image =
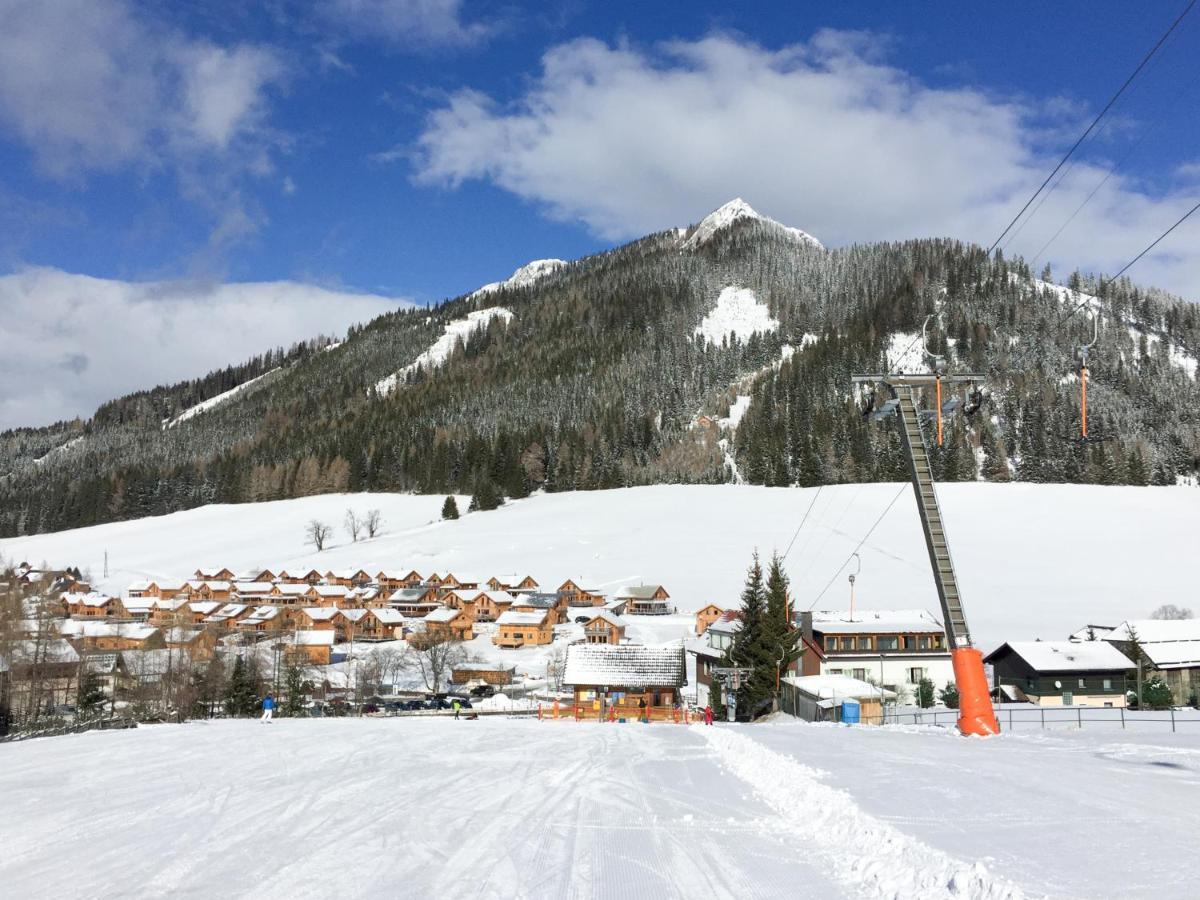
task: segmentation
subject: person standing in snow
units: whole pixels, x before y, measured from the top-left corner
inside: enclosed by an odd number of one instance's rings
[[[706,725],[713,725],[713,711],[711,705],[706,705],[704,712],[704,720]]]
[[[271,694],[269,692],[262,702],[263,713],[261,719],[264,722],[270,722],[273,717],[274,701]]]
[[[460,716],[460,711],[461,705],[459,699],[453,699],[452,705],[454,712],[454,719],[458,720]]]

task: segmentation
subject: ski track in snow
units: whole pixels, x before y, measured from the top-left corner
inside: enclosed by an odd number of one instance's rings
[[[161,427],[165,430],[173,427],[196,416],[212,410],[245,391],[256,383],[279,370],[276,368],[248,380],[226,391],[212,397],[182,411],[173,418],[163,422]]]
[[[826,859],[840,882],[856,894],[893,900],[926,900],[967,897],[973,900],[1016,900],[1025,896],[1021,888],[989,873],[982,864],[962,862],[905,834],[865,813],[849,794],[822,783],[822,773],[763,746],[751,738],[725,727],[704,729],[705,736],[725,767],[752,787],[758,797],[773,807],[779,816],[779,826],[789,832],[797,846]]]
[[[445,362],[459,343],[464,342],[476,331],[487,327],[493,319],[500,318],[506,323],[512,320],[513,312],[503,307],[491,307],[486,309],[470,312],[466,318],[453,320],[444,326],[444,334],[410,364],[397,372],[382,379],[376,385],[376,390],[383,395],[389,394],[409,373],[421,368],[430,369]]]

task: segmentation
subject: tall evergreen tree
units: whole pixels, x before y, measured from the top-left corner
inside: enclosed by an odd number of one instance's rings
[[[777,676],[782,677],[800,657],[803,649],[800,643],[801,633],[793,627],[789,597],[789,582],[778,553],[774,553],[768,570],[766,585],[766,613],[764,621],[766,640],[776,664]]]
[[[765,712],[774,691],[775,663],[772,653],[772,639],[767,621],[767,600],[760,561],[756,551],[741,596],[741,627],[735,636],[730,655],[733,665],[751,670],[742,680],[737,693],[737,718],[744,721],[752,719]]]
[[[459,518],[459,513],[455,497],[451,495],[446,497],[442,509],[441,515],[444,520],[455,520]]]
[[[226,714],[232,717],[242,717],[250,715],[254,712],[258,701],[253,675],[249,666],[242,657],[238,656],[235,661],[228,685],[225,692],[224,705]]]

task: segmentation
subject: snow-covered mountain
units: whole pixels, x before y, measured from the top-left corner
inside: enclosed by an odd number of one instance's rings
[[[823,245],[813,236],[799,229],[784,225],[755,211],[747,202],[740,198],[735,198],[715,210],[703,219],[683,242],[683,246],[688,249],[695,249],[704,245],[715,235],[739,221],[753,221],[769,228],[775,229],[799,242],[820,249],[824,249]]]
[[[273,500],[336,491],[473,492],[489,480],[504,496],[653,483],[739,482],[774,486],[893,480],[905,476],[898,435],[892,425],[864,419],[851,373],[922,367],[921,324],[931,313],[930,346],[958,370],[987,373],[985,413],[948,421],[948,441],[930,457],[937,479],[1170,484],[1200,473],[1200,308],[1125,280],[1098,290],[1094,280],[1075,273],[1064,287],[1036,277],[1021,260],[990,258],[979,247],[941,239],[823,249],[812,236],[763,216],[738,198],[683,230],[665,230],[574,262],[544,258],[521,267],[507,279],[426,309],[398,311],[352,329],[341,342],[317,339],[188,381],[140,391],[105,403],[90,420],[0,433],[0,534],[30,533],[180,510],[209,503]],[[1089,297],[1099,336],[1089,355],[1089,441],[1080,441],[1080,388],[1074,351],[1093,336],[1087,314],[1064,320],[1070,302]]]

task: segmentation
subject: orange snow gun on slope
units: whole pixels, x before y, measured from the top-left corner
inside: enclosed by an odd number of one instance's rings
[[[973,647],[960,647],[951,652],[952,664],[959,695],[959,708],[958,729],[964,735],[988,736],[1000,733],[999,725],[990,697],[990,690],[983,664],[981,651]]]

